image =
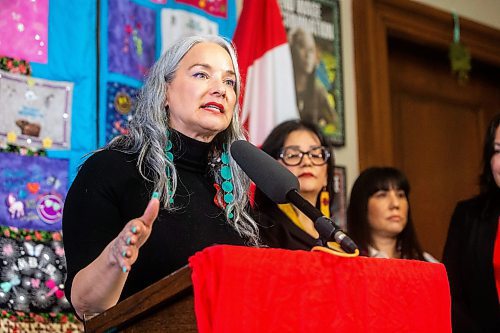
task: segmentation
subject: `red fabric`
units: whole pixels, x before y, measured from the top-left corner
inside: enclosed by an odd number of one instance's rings
[[[190,259],[195,300],[195,312],[200,333],[223,332],[256,332],[409,332],[442,333],[451,332],[450,295],[446,272],[443,265],[416,261],[359,257],[355,258],[343,258],[320,252],[295,251],[276,249],[261,249],[233,246],[213,246],[195,254]]]
[[[260,58],[267,52],[279,45],[287,43],[286,31],[283,25],[281,13],[278,4],[276,0],[253,0],[243,2],[243,6],[233,38],[237,53],[240,72],[243,87],[245,87],[248,69]],[[245,89],[241,89],[240,104],[243,104]],[[248,128],[249,119],[243,119],[245,127]]]
[[[244,86],[247,69],[258,59],[262,57],[266,52],[281,44],[287,43],[287,38],[285,29],[282,22],[281,13],[278,4],[276,0],[254,0],[243,2],[243,6],[233,38],[234,43],[238,54],[238,62]]]
[[[497,231],[494,247],[493,261],[494,273],[498,298],[500,301],[500,218],[499,216]]]
[[[254,207],[255,199],[255,197],[256,185],[252,182],[250,185],[248,193],[249,193],[249,200],[251,207]]]

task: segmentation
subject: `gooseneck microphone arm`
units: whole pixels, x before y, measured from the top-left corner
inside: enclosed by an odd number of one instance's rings
[[[314,228],[318,231],[322,246],[326,246],[328,241],[335,240],[341,247],[345,251],[349,253],[354,253],[357,248],[356,244],[341,230],[335,226],[332,220],[321,214],[319,210],[312,205],[306,200],[295,190],[290,190],[285,197],[314,222]]]

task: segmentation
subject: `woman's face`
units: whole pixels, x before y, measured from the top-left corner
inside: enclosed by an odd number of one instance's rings
[[[314,71],[316,64],[316,47],[314,39],[312,34],[304,32],[297,32],[295,49],[296,49],[295,55],[297,58],[295,60],[299,68],[293,70],[302,70],[306,73],[310,74]]]
[[[394,238],[403,230],[407,223],[409,204],[405,192],[402,190],[391,188],[388,190],[381,190],[374,193],[368,200],[368,221],[372,234],[376,234],[380,237],[385,237]]]
[[[327,183],[327,163],[319,166],[312,164],[310,157],[305,153],[299,165],[293,166],[289,166],[283,163],[281,159],[278,161],[282,164],[298,178],[300,185],[300,193],[303,195],[312,195],[317,196],[322,189]],[[312,131],[304,130],[297,130],[290,133],[284,142],[284,148],[287,147],[297,151],[306,152],[310,151],[313,148],[321,147],[321,143],[318,137]]]
[[[169,107],[170,117],[170,126],[185,135],[203,142],[210,142],[219,133],[227,128],[231,121],[236,103],[236,94],[235,90],[236,78],[233,64],[227,51],[216,43],[203,42],[193,46],[180,62],[173,80],[168,85],[166,96],[166,103]]]
[[[500,187],[500,125],[496,130],[495,138],[493,143],[494,145],[494,153],[491,159],[490,164],[491,162],[491,167],[494,179],[498,187]]]

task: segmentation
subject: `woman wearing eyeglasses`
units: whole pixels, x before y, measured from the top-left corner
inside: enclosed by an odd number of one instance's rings
[[[268,154],[276,159],[295,175],[298,179],[300,184],[300,194],[314,206],[318,207],[325,216],[330,217],[333,198],[333,181],[334,161],[332,148],[316,126],[308,122],[297,120],[290,120],[282,123],[273,129],[260,148]],[[261,191],[257,187],[254,202],[255,218],[259,225],[259,229],[262,242],[270,247],[309,250],[314,246],[319,245],[317,241],[319,236],[318,232],[314,227],[313,221],[291,204],[282,204],[278,205],[273,202]]]

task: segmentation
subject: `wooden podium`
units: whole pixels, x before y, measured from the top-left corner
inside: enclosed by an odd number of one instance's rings
[[[338,331],[367,333],[390,332],[429,333],[433,332],[451,333],[451,304],[446,271],[443,265],[412,260],[365,258],[344,258],[320,252],[293,251],[277,249],[260,249],[236,246],[217,245],[207,248],[197,253],[189,259],[189,265],[166,277],[85,323],[86,332],[156,332],[249,333]]]
[[[198,332],[196,322],[193,303],[193,292],[191,278],[191,269],[186,266],[141,291],[122,301],[112,308],[85,322],[85,332],[91,333],[104,332],[143,332],[152,333],[157,332],[176,333],[187,332],[185,333]]]

